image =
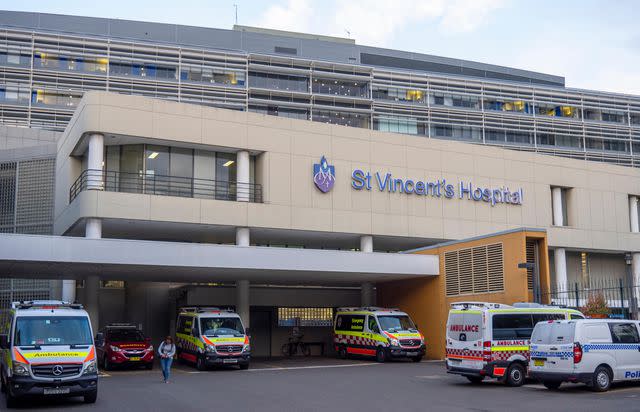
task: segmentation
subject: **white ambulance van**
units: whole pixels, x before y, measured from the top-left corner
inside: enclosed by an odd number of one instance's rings
[[[558,389],[563,382],[586,383],[592,390],[601,392],[609,389],[613,381],[640,381],[640,322],[628,320],[598,319],[588,319],[573,321],[556,321],[541,323],[534,328],[531,340],[531,356],[529,367],[531,377],[541,381],[548,389]]]
[[[527,367],[529,360],[529,342],[534,326],[539,322],[558,319],[584,319],[583,315],[578,310],[528,303],[517,303],[512,306],[498,303],[476,302],[452,302],[446,328],[446,372],[463,376],[473,383],[478,383],[487,377],[500,379],[510,386],[519,386],[523,384],[527,375]]]
[[[85,403],[95,403],[97,396],[98,380],[95,349],[89,316],[80,304],[71,304],[59,301],[13,302],[8,322],[0,326],[0,344],[2,355],[0,362],[1,388],[5,395],[7,408],[15,407],[19,399],[34,396],[83,396]]]

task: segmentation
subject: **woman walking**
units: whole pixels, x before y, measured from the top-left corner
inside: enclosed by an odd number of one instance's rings
[[[160,345],[158,349],[158,353],[160,357],[161,368],[163,373],[164,383],[168,383],[170,374],[170,370],[171,366],[176,350],[174,342],[172,336],[167,336],[163,342]]]

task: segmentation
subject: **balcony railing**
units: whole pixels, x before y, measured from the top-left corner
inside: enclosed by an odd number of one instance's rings
[[[78,194],[85,190],[96,190],[116,192],[135,193],[207,199],[239,201],[246,201],[258,203],[262,203],[262,186],[258,184],[236,182],[161,175],[146,173],[131,173],[88,169],[83,171],[70,188],[69,201],[73,201]]]

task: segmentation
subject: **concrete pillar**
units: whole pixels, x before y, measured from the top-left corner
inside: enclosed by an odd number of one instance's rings
[[[249,330],[250,326],[250,307],[249,296],[250,286],[248,280],[238,280],[236,283],[236,312],[241,318],[246,329]]]
[[[85,237],[91,239],[98,239],[102,238],[102,224],[101,219],[97,218],[87,218],[85,225]]]
[[[364,235],[360,237],[360,251],[369,253],[373,252],[373,237],[370,235]]]
[[[249,186],[250,180],[250,157],[248,151],[238,151],[237,154],[237,200],[240,201],[245,201],[245,202],[250,200],[250,190]]]
[[[236,230],[236,245],[239,246],[249,246],[250,244],[250,229],[245,227],[238,227]]]
[[[87,189],[99,190],[103,190],[103,178],[102,173],[104,157],[104,136],[101,134],[96,133],[89,135],[88,140],[87,166],[88,170],[87,175]]]
[[[552,200],[553,222],[553,226],[564,226],[565,222],[563,217],[562,196],[562,188],[558,187],[554,187],[552,190]]]
[[[90,317],[93,330],[95,335],[99,329],[100,324],[99,321],[99,295],[100,281],[98,275],[90,275],[85,280],[84,290],[85,298],[84,306]]]
[[[568,288],[567,277],[566,252],[564,248],[556,248],[554,251],[554,258],[555,270],[556,284],[561,290],[565,290]]]
[[[630,230],[632,233],[636,233],[640,232],[640,228],[638,212],[638,196],[629,196],[629,210],[630,226]]]
[[[67,302],[74,303],[76,300],[76,281],[72,279],[70,280],[62,280],[62,295],[61,300]]]
[[[637,252],[632,254],[632,275],[633,284],[636,288],[636,295],[638,291],[638,287],[640,286],[640,253]]]
[[[374,297],[373,287],[373,283],[369,282],[363,282],[361,285],[361,306],[365,307],[374,305],[374,301],[373,297]]]

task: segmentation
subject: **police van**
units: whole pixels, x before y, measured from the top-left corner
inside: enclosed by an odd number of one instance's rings
[[[561,307],[545,306],[533,303],[517,303],[512,306],[498,303],[476,302],[459,302],[451,304],[446,327],[446,372],[463,376],[473,383],[478,383],[487,377],[500,379],[510,386],[519,386],[524,383],[527,371],[530,338],[534,327],[538,322],[559,319],[584,319],[583,315],[578,311]]]
[[[383,362],[391,358],[408,358],[419,363],[424,356],[426,348],[424,338],[408,314],[398,310],[373,307],[365,307],[363,308],[339,308],[336,312],[334,323],[334,347],[341,358],[345,359],[351,355],[361,355],[373,357],[379,362]]]
[[[1,390],[5,393],[7,408],[15,407],[20,398],[34,396],[83,396],[85,403],[95,403],[97,398],[98,382],[96,358],[93,335],[89,316],[80,304],[71,304],[59,301],[13,302],[8,322],[0,326],[0,345],[2,353],[0,364]]]
[[[198,370],[205,370],[211,366],[230,365],[236,365],[243,369],[249,369],[251,354],[249,339],[239,315],[232,311],[211,307],[186,307],[181,309],[177,319],[176,328],[176,350],[178,358],[194,364]]]
[[[571,321],[556,321],[537,324],[531,337],[531,356],[529,367],[531,377],[541,381],[548,389],[558,389],[563,382],[586,383],[592,390],[601,392],[609,389],[613,381],[640,381],[640,322],[628,320],[596,319]]]

